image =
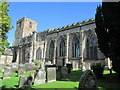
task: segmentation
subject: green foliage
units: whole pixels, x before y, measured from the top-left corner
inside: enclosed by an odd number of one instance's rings
[[[100,64],[94,64],[96,65],[92,65],[92,67],[93,71],[97,78],[102,78],[104,69],[104,66]]]
[[[107,2],[108,3],[104,2],[103,1],[102,6],[98,6],[96,12],[95,18],[96,24],[96,31],[95,29],[98,39],[98,45],[100,49],[104,54],[105,56],[110,58],[112,60],[113,70],[117,72],[119,75],[120,73],[120,48],[119,50],[120,46],[120,41],[119,43],[120,39],[120,2],[116,3],[118,2],[114,3],[116,2],[113,3]]]
[[[34,60],[34,62],[35,66],[39,67],[40,65],[40,61],[38,60]]]
[[[8,41],[7,43],[7,37],[8,39],[7,34],[9,31],[9,30],[13,28],[14,27],[10,25],[11,21],[11,19],[9,15],[8,16],[8,11],[9,11],[8,7],[10,4],[11,3],[3,2],[1,3],[0,4],[0,54],[3,54],[4,53],[4,49],[8,47],[9,45]]]

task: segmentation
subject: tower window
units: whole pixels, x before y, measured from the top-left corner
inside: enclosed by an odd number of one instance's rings
[[[32,22],[29,23],[29,28],[32,28]]]
[[[21,29],[22,23],[22,22],[21,20],[18,24],[18,25]]]

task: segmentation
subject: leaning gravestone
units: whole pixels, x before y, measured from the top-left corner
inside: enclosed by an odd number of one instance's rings
[[[46,67],[46,76],[47,82],[52,82],[56,81],[56,67]]]
[[[11,67],[6,66],[4,69],[4,79],[9,78],[11,78],[12,74],[12,72]]]
[[[46,72],[43,70],[38,70],[36,73],[35,77],[34,78],[34,85],[44,84],[46,80]]]
[[[79,89],[77,90],[85,89],[86,88],[90,88],[97,89],[97,82],[96,77],[92,71],[90,70],[86,70],[81,77],[79,83],[79,88],[78,86]]]
[[[68,68],[66,67],[61,67],[60,73],[61,79],[62,80],[67,80],[68,78]]]

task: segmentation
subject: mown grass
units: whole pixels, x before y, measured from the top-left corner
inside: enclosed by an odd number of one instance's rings
[[[83,71],[79,70],[75,70],[70,73],[72,74],[69,74],[68,79],[68,81],[60,81],[60,72],[57,72],[57,81],[55,82],[48,83],[35,86],[27,87],[28,88],[24,88],[22,89],[31,90],[43,88],[41,89],[46,90],[48,88],[53,90],[57,90],[61,89],[60,90],[65,88],[65,90],[67,89],[69,90],[71,87],[71,89],[75,89],[76,90],[78,88],[79,80],[81,76],[83,73]],[[109,74],[110,72],[106,70],[104,72],[104,77],[101,79],[97,79],[98,85],[100,90],[104,90],[109,88],[113,88],[118,90],[120,89],[119,85],[120,87],[120,82],[118,81],[120,81],[117,77],[115,72],[114,71],[112,75]],[[5,85],[6,88],[16,88],[17,84],[18,86],[19,77],[15,77],[16,75],[16,73],[13,73],[11,78],[9,79],[3,79],[2,84]],[[28,72],[23,75],[29,75],[30,73]]]

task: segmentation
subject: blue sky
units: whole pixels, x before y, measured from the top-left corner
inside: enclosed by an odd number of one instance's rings
[[[91,18],[95,18],[95,14],[97,5],[101,4],[101,2],[11,2],[10,6],[8,8],[11,10],[8,13],[11,18],[12,20],[13,18],[11,25],[15,27],[9,31],[8,36],[8,42],[12,45],[14,39],[14,35],[16,28],[16,21],[24,17],[26,17],[34,20],[39,22],[38,23],[37,32],[43,31],[44,30],[58,28],[64,26],[81,21],[90,19]]]

